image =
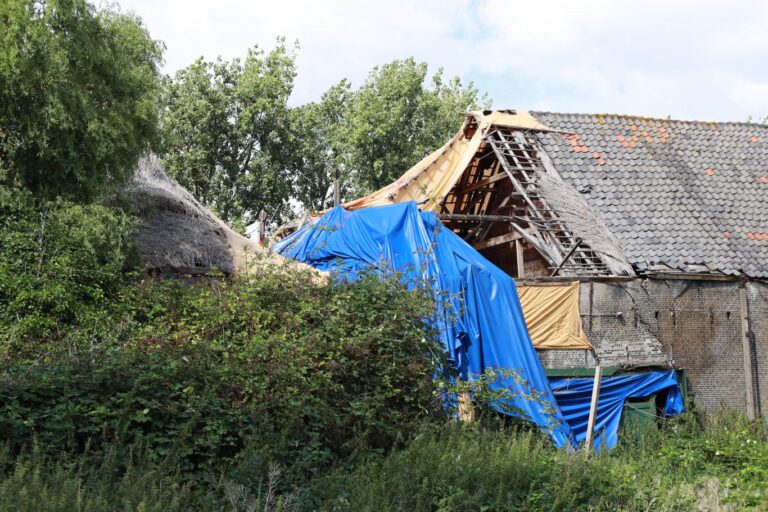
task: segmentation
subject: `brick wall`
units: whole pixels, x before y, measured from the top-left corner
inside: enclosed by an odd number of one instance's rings
[[[768,417],[768,284],[751,282],[747,284],[747,294],[750,323],[750,330],[754,336],[753,356],[754,376],[757,384],[756,389],[759,412]]]
[[[632,366],[667,365],[671,362],[663,350],[662,343],[648,327],[641,312],[648,308],[642,301],[639,305],[636,296],[643,296],[639,291],[641,281],[630,281],[613,283],[582,283],[580,289],[580,307],[584,328],[596,354],[604,366]],[[595,361],[591,354],[585,357],[585,351],[549,351],[539,351],[542,361],[546,367],[559,368],[594,366]]]
[[[603,283],[582,283],[580,303],[585,330],[603,366],[618,366],[673,365],[687,370],[691,392],[697,405],[713,412],[723,406],[746,410],[744,369],[739,304],[739,286],[738,282],[680,280],[638,279],[630,281]],[[751,324],[755,342],[754,354],[758,397],[763,410],[768,411],[768,322],[768,285],[749,282],[747,287]],[[594,366],[594,358],[583,351],[539,351],[544,367],[559,368]]]

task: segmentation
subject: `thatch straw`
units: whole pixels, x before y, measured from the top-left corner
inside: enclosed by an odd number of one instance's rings
[[[254,241],[235,232],[192,196],[190,192],[168,177],[155,154],[140,159],[134,178],[127,188],[126,192],[141,216],[141,222],[135,237],[144,267],[166,273],[191,274],[204,274],[215,270],[230,275],[240,272],[257,271],[260,265],[275,264],[307,269],[307,266],[294,262],[287,263],[285,259]]]
[[[594,251],[599,255],[614,275],[625,276],[634,276],[634,270],[626,258],[620,243],[602,220],[587,203],[578,191],[564,182],[560,177],[538,171],[536,175],[536,185],[541,196],[556,213],[574,235],[580,238]]]

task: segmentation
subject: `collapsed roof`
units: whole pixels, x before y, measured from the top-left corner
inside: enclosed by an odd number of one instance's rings
[[[493,260],[508,265],[510,244],[517,243],[517,273],[533,265],[531,253],[543,260],[537,274],[588,275],[627,275],[658,271],[706,272],[766,278],[768,269],[768,127],[746,123],[713,123],[663,120],[627,116],[488,110],[468,113],[462,129],[442,147],[423,159],[395,182],[374,193],[344,205],[351,209],[415,200],[422,209],[438,212],[445,224]]]
[[[134,237],[144,267],[149,270],[167,274],[203,275],[215,270],[230,275],[235,273],[259,270],[261,264],[282,264],[309,269],[306,265],[286,260],[255,242],[236,233],[192,196],[190,192],[167,176],[156,156],[150,155],[139,160],[133,179],[125,191],[141,219]]]
[[[667,267],[688,271],[717,271],[732,275],[743,274],[754,277],[768,277],[768,126],[745,123],[717,123],[663,120],[614,115],[575,115],[540,112],[533,115],[567,135],[540,133],[542,144],[563,179],[578,190],[621,242],[627,258],[641,271]]]

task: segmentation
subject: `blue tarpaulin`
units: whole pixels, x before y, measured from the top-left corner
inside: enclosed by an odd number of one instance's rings
[[[683,412],[683,401],[674,369],[666,371],[653,371],[640,374],[617,375],[601,378],[598,407],[594,429],[595,433],[594,441],[596,449],[604,446],[610,449],[616,446],[619,424],[624,404],[627,399],[647,397],[656,393],[666,391],[666,401],[663,414],[666,418]],[[594,378],[550,378],[550,383],[561,411],[572,430],[574,442],[580,444],[585,440]]]
[[[429,285],[442,307],[435,319],[437,329],[461,379],[471,380],[489,369],[515,371],[522,379],[507,376],[496,381],[497,388],[511,390],[510,403],[501,412],[518,411],[520,416],[537,424],[549,433],[557,446],[578,445],[585,440],[593,382],[592,378],[547,378],[529,337],[513,279],[486,259],[442,224],[434,213],[420,211],[414,202],[350,211],[338,207],[279,242],[272,248],[282,255],[333,273],[342,279],[354,279],[363,272],[375,269],[385,272],[399,271],[406,283],[422,282]],[[657,372],[607,377],[602,380],[595,429],[595,446],[615,447],[623,405],[627,399],[645,397],[666,389],[667,399],[664,415],[671,416],[682,412],[683,403],[674,371]]]
[[[351,279],[372,268],[401,272],[406,283],[416,280],[428,283],[443,307],[435,320],[438,332],[462,379],[474,379],[487,370],[512,370],[523,378],[503,377],[496,381],[497,388],[511,390],[508,406],[502,412],[509,412],[509,405],[522,417],[537,424],[549,433],[558,447],[569,444],[570,428],[559,412],[543,368],[529,337],[513,279],[486,259],[442,224],[434,213],[420,211],[413,202],[350,211],[336,207],[275,245],[273,249],[282,255],[337,274],[342,278]]]

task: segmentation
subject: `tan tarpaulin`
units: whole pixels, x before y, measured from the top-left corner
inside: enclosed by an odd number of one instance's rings
[[[470,138],[466,138],[464,128],[443,146],[420,161],[396,181],[369,195],[346,203],[345,207],[351,210],[375,206],[379,206],[416,200],[422,210],[438,211],[443,200],[460,178],[480,147],[483,140],[492,126],[499,126],[540,131],[553,131],[525,111],[477,111],[467,114],[465,126],[469,123],[477,123],[477,128]]]
[[[541,349],[588,349],[592,348],[584,332],[579,307],[579,282],[559,286],[518,286],[517,288],[525,319],[531,339],[535,347]]]

